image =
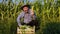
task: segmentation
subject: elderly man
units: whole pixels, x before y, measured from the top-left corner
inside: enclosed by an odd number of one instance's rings
[[[34,12],[29,8],[31,8],[30,5],[25,5],[20,8],[23,10],[18,16],[17,19],[18,26],[26,25],[33,26],[36,24],[35,19],[36,21],[36,16]],[[21,20],[23,17],[23,22],[21,22]]]

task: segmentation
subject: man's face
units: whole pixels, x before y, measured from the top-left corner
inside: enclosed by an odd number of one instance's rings
[[[23,11],[27,13],[29,8],[28,7],[24,7],[23,10]]]

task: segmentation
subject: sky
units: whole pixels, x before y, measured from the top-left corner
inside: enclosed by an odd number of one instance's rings
[[[33,2],[35,0],[29,0],[27,1]],[[0,4],[2,1],[4,0],[0,0]],[[14,2],[16,0],[11,0]],[[18,2],[20,1],[18,0],[17,0]],[[27,0],[23,0],[25,1]]]
[[[18,4],[20,2],[20,0],[16,0],[16,4]],[[34,2],[35,0],[28,0],[29,2]],[[41,1],[44,6],[44,3],[43,0],[38,0]],[[26,4],[26,0],[24,0],[25,5]],[[0,4],[3,0],[0,0]],[[14,4],[15,0],[12,0]],[[22,0],[21,0],[22,1]],[[55,1],[56,1],[56,0]]]
[[[20,2],[20,0],[16,0],[16,4],[18,4]],[[31,3],[34,2],[35,0],[28,0],[29,2],[31,2]],[[15,2],[15,0],[12,0],[13,4]],[[26,0],[24,0],[24,4],[26,4]],[[3,0],[0,0],[0,4]],[[43,1],[43,0],[40,0],[40,1]],[[44,4],[44,2],[41,3]],[[21,0],[22,1],[22,0]]]
[[[0,0],[0,4],[2,1],[3,0]]]
[[[33,2],[35,0],[28,0],[29,2]],[[26,4],[26,0],[24,0],[25,5]],[[17,0],[16,4],[17,3],[20,1],[18,0]],[[15,2],[15,0],[11,0],[14,2]]]

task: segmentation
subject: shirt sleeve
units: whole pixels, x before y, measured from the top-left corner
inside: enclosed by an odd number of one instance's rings
[[[18,16],[17,19],[18,26],[21,26],[20,20],[23,16],[24,15],[22,11]]]

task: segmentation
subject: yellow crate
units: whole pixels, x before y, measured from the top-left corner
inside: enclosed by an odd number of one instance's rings
[[[18,27],[17,28],[17,34],[35,34],[35,26],[31,28],[21,29]]]

